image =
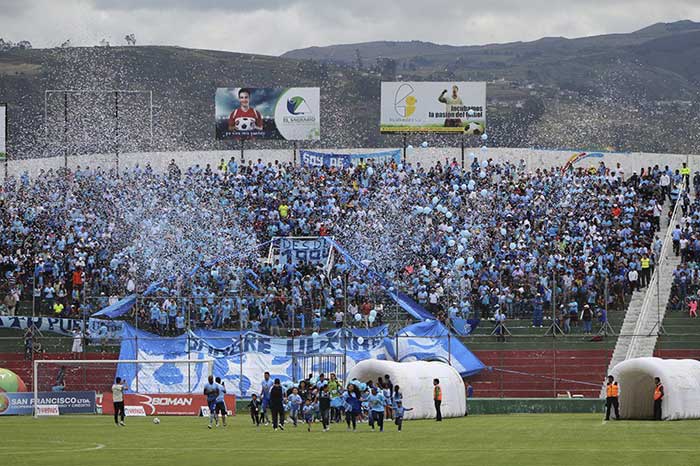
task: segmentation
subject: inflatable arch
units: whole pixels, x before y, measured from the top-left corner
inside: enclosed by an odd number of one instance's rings
[[[647,357],[631,359],[621,362],[613,369],[612,374],[620,385],[620,393],[619,398],[621,419],[653,419],[653,404],[654,378],[659,377],[664,387],[665,394],[662,404],[662,419],[667,420],[692,419],[700,418],[700,361],[686,359],[680,360]]]
[[[464,382],[458,372],[451,366],[445,363],[420,361],[410,362],[397,362],[372,359],[361,361],[352,368],[348,375],[348,380],[356,379],[365,382],[370,380],[374,381],[389,374],[393,384],[399,385],[403,396],[403,407],[414,409],[405,413],[405,419],[412,419],[435,418],[436,414],[433,399],[433,379],[439,379],[443,394],[441,407],[442,417],[455,417],[464,416],[466,412],[466,398]]]

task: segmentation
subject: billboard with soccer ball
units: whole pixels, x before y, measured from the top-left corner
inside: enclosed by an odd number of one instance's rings
[[[6,151],[6,138],[7,128],[6,111],[7,109],[6,104],[0,104],[0,160],[4,160],[7,156]]]
[[[320,140],[320,88],[261,88],[237,87],[235,88],[217,88],[215,97],[216,139],[255,139]]]
[[[381,82],[381,111],[380,132],[387,133],[432,132],[480,135],[485,133],[486,82]]]

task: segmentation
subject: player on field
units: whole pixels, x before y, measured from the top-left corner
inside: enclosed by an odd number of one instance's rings
[[[216,401],[219,393],[218,385],[214,382],[214,377],[210,375],[208,378],[208,383],[205,384],[203,392],[207,399],[207,403],[209,410],[209,421],[208,428],[211,429],[214,421],[216,421],[216,425],[218,428],[218,419],[216,416]]]
[[[111,389],[112,391],[113,402],[114,412],[114,420],[116,425],[125,426],[124,419],[125,419],[124,394],[124,390],[128,390],[128,388],[120,377],[115,378],[115,384],[113,384]]]
[[[227,409],[225,403],[225,398],[226,390],[225,386],[220,377],[216,377],[215,381],[218,389],[219,389],[219,393],[216,399],[216,403],[215,408],[217,419],[217,426],[218,424],[218,415],[221,413],[222,423],[225,428],[227,425],[226,417],[227,415]]]
[[[269,406],[270,402],[270,391],[273,385],[274,385],[274,381],[270,379],[270,373],[266,371],[264,374],[264,379],[262,382],[262,387],[260,396],[261,398],[261,410],[260,414],[261,422],[264,422],[265,425],[269,425],[269,419],[267,415],[267,410]]]
[[[257,394],[252,394],[252,398],[250,404],[249,402],[249,406],[252,422],[258,427],[260,427],[260,411],[261,403],[257,398]]]
[[[398,431],[401,432],[402,428],[403,420],[405,411],[410,411],[414,408],[407,408],[403,407],[401,400],[398,400],[394,409],[394,421],[398,428]]]

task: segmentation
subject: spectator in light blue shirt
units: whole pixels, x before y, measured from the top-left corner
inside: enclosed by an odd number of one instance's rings
[[[372,387],[371,393],[367,398],[367,402],[369,406],[370,410],[369,424],[373,431],[375,429],[374,424],[377,423],[381,432],[383,432],[385,405],[385,399],[382,393],[379,393],[376,387]]]

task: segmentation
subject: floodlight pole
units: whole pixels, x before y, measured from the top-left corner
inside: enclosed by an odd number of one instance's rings
[[[33,279],[32,300],[32,317],[36,317],[36,309],[35,311],[36,303],[36,266],[37,268],[36,256],[34,256],[34,262]]]
[[[240,153],[242,169],[244,168],[245,159],[244,158],[245,139],[242,137],[241,136],[240,143]]]
[[[68,92],[64,92],[64,168],[66,171],[66,178],[67,180],[68,158]]]
[[[9,165],[9,151],[7,146],[8,126],[8,119],[7,106],[8,105],[4,104],[5,112],[5,122],[4,120],[5,128],[5,139],[4,170],[4,181],[7,182]]]
[[[406,165],[407,157],[407,135],[406,133],[402,133],[403,139],[403,164]]]
[[[548,336],[551,334],[552,338],[556,338],[558,333],[559,335],[564,336],[564,332],[558,324],[556,317],[556,291],[557,287],[556,278],[556,272],[554,269],[552,272],[552,323],[548,328],[544,336]]]
[[[461,149],[461,164],[462,170],[464,170],[465,164],[465,147],[464,134],[462,134],[461,137],[461,145],[460,143]]]
[[[293,144],[293,165],[296,165],[297,155],[297,141],[294,141]]]
[[[344,291],[343,289],[344,296],[344,300],[343,298],[344,303],[343,324],[343,326],[344,330],[347,326],[348,310],[348,301],[347,286],[349,271],[350,270],[346,269],[343,275],[344,281],[343,286],[344,284]]]

